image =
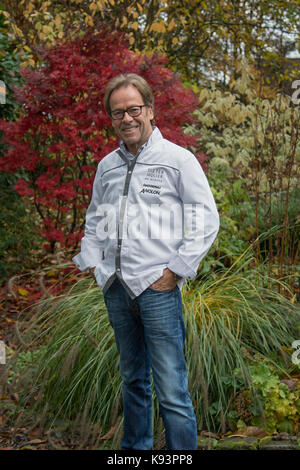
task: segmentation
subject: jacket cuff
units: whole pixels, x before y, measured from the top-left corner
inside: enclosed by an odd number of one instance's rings
[[[167,266],[171,271],[185,279],[195,279],[197,272],[196,272],[187,265],[180,255],[176,254],[171,260]]]
[[[96,266],[95,262],[91,262],[87,259],[84,259],[84,258],[80,252],[79,254],[72,258],[72,260],[78,269],[83,272],[87,272],[88,271],[92,268]]]

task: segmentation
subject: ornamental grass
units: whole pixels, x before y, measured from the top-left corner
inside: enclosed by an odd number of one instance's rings
[[[221,274],[214,280],[209,278],[198,283],[183,296],[186,327],[186,355],[189,371],[190,389],[196,408],[199,427],[224,432],[228,429],[234,397],[242,382],[252,389],[252,384],[249,368],[259,361],[271,364],[281,374],[288,375],[288,370],[291,366],[291,345],[300,333],[300,309],[292,301],[288,286],[284,283],[267,276],[268,268],[261,265],[257,268],[254,267],[255,259],[246,255],[239,259],[239,263]],[[234,373],[239,369],[239,374]],[[279,293],[284,291],[286,295]]]

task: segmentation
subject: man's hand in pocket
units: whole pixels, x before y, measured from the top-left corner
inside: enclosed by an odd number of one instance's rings
[[[171,290],[175,288],[177,284],[178,280],[175,277],[174,273],[166,267],[163,272],[163,276],[156,281],[150,285],[151,288],[157,290]]]

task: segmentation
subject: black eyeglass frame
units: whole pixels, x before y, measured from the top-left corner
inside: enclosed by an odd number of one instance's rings
[[[149,107],[149,105],[145,104],[141,105],[138,105],[132,106],[124,110],[116,110],[112,112],[110,112],[110,117],[114,120],[122,120],[124,117],[126,112],[132,117],[137,117],[141,115],[143,106],[144,107]],[[138,114],[131,114],[130,111],[133,108],[140,108]],[[122,113],[122,117],[117,117],[117,118],[113,116],[113,113]]]

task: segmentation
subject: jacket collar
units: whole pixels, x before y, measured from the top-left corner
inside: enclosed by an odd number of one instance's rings
[[[139,149],[136,155],[137,156],[132,155],[127,149],[123,141],[121,139],[119,149],[124,157],[128,160],[132,160],[136,158],[142,153],[145,148],[149,148],[155,144],[160,140],[163,138],[161,133],[159,129],[156,127],[154,127],[152,132],[149,138]]]

